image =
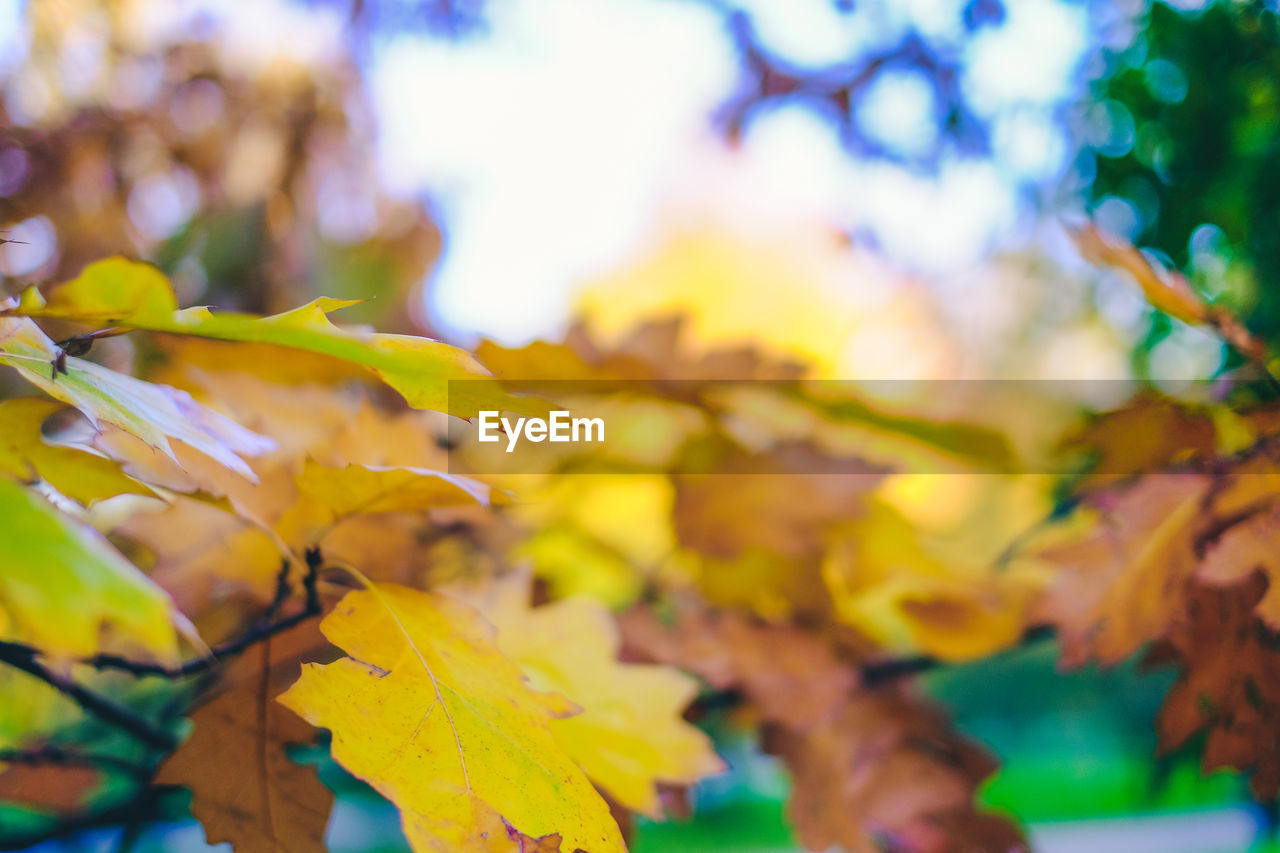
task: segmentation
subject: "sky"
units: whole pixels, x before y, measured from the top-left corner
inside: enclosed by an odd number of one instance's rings
[[[753,122],[740,152],[727,151],[707,119],[735,90],[739,65],[721,16],[704,3],[681,0],[495,0],[489,36],[456,43],[414,34],[393,36],[377,44],[369,71],[380,128],[380,171],[395,193],[429,198],[445,229],[446,252],[435,273],[429,312],[438,325],[461,338],[482,334],[514,344],[562,330],[582,282],[625,261],[670,217],[674,199],[739,224],[820,221],[869,238],[905,270],[944,275],[974,265],[996,244],[1025,237],[1030,201],[1019,188],[1059,176],[1067,164],[1057,109],[1075,90],[1089,30],[1083,6],[1052,0],[1008,2],[1006,22],[963,40],[963,0],[922,0],[869,4],[859,14],[841,15],[828,0],[742,0],[770,49],[801,65],[831,64],[855,49],[891,40],[909,26],[965,49],[964,94],[993,129],[991,159],[946,158],[935,176],[895,164],[846,157],[833,126],[803,106],[784,106]],[[863,132],[904,152],[933,145],[932,93],[918,76],[901,73],[882,75],[856,116]],[[720,184],[700,186],[712,172],[723,176]]]

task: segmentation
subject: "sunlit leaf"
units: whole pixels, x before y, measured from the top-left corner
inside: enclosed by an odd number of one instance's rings
[[[415,851],[451,851],[517,850],[514,841],[501,848],[494,843],[499,815],[521,833],[535,837],[559,832],[565,848],[607,853],[624,850],[622,839],[605,803],[552,735],[548,723],[579,710],[564,698],[535,692],[524,683],[519,669],[498,651],[489,626],[470,607],[392,584],[350,593],[321,624],[326,637],[350,656],[329,665],[306,664],[301,679],[279,700],[315,725],[332,730],[332,755],[349,771],[366,781],[401,809],[403,828]]]

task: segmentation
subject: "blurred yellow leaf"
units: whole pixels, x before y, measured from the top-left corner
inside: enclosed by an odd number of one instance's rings
[[[0,402],[0,470],[20,480],[29,480],[36,477],[48,483],[63,494],[83,504],[123,494],[154,495],[153,491],[142,483],[126,475],[116,462],[81,447],[51,444],[43,439],[41,427],[45,420],[54,413],[63,409],[62,405],[54,401],[35,398],[20,398]]]
[[[104,629],[116,648],[128,648],[148,657],[168,662],[177,658],[175,625],[187,626],[184,619],[174,612],[170,598],[92,530],[70,519],[25,487],[0,476],[0,514],[9,530],[21,535],[8,535],[0,556],[0,604],[9,617],[8,638],[27,642],[55,657],[76,658],[92,655],[104,648]]]
[[[619,663],[620,639],[612,614],[597,601],[584,597],[565,599],[535,608],[530,606],[529,573],[517,572],[493,584],[456,591],[498,628],[498,649],[522,667],[535,689],[562,694],[584,709],[582,714],[549,723],[558,744],[581,766],[588,776],[625,808],[659,818],[661,814],[656,782],[687,785],[724,769],[705,734],[682,720],[681,713],[698,692],[695,680],[673,669],[659,666]]]

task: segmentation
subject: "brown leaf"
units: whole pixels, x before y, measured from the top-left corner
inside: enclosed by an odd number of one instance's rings
[[[1034,619],[1054,624],[1058,628],[1064,665],[1073,666],[1092,658],[1107,664],[1119,663],[1151,639],[1161,636],[1185,604],[1189,582],[1199,563],[1194,549],[1201,529],[1207,522],[1203,511],[1211,480],[1197,475],[1150,475],[1125,490],[1102,495],[1096,502],[1103,516],[1087,537],[1070,545],[1047,550],[1039,555],[1062,568],[1058,576],[1038,604]]]
[[[1157,719],[1160,748],[1164,753],[1177,748],[1198,731],[1208,730],[1202,764],[1206,771],[1223,767],[1252,771],[1251,790],[1260,801],[1272,802],[1280,791],[1280,743],[1275,734],[1280,728],[1280,638],[1257,619],[1253,612],[1268,583],[1257,573],[1243,583],[1227,589],[1200,588],[1190,600],[1185,617],[1179,620],[1164,644],[1152,651],[1155,660],[1172,658],[1180,663],[1183,671],[1166,698]]]
[[[674,519],[676,532],[681,543],[714,558],[736,558],[752,547],[789,557],[798,557],[815,552],[822,547],[824,529],[859,513],[869,492],[881,481],[884,473],[861,461],[830,457],[806,443],[787,442],[766,453],[749,455],[739,451],[727,451],[712,474],[673,475],[676,491]]]
[[[102,781],[102,773],[88,766],[51,763],[0,763],[0,803],[18,805],[64,815],[80,811],[86,794]]]
[[[1231,526],[1205,545],[1203,560],[1196,577],[1213,585],[1224,586],[1236,585],[1260,570],[1269,581],[1265,592],[1256,605],[1256,613],[1272,630],[1280,630],[1280,572],[1280,549],[1276,546],[1280,538],[1280,504],[1248,516]]]
[[[1155,471],[1170,464],[1205,458],[1214,454],[1217,437],[1214,423],[1208,411],[1190,407],[1152,392],[1137,395],[1119,409],[1100,415],[1064,443],[1066,449],[1089,449],[1095,456],[1093,471],[1084,482],[1086,486]]]
[[[678,615],[676,625],[667,628],[653,612],[643,608],[628,613],[619,621],[629,648],[647,658],[678,666],[699,675],[716,688],[740,690],[753,702],[765,718],[798,729],[810,728],[829,716],[856,682],[855,669],[836,655],[830,642],[819,635],[796,627],[763,625],[737,613],[685,608]]]
[[[285,744],[312,742],[315,730],[277,702],[271,685],[268,642],[247,653],[257,661],[259,678],[237,683],[192,714],[194,729],[191,735],[161,767],[156,779],[159,784],[188,786],[193,792],[192,813],[203,823],[209,843],[231,842],[236,850],[304,852],[325,850],[324,835],[334,794],[318,780],[314,769],[292,762],[284,752]]]
[[[787,811],[801,841],[811,850],[825,850],[837,845],[853,853],[871,853],[887,849],[909,853],[937,853],[981,850],[985,853],[1004,853],[1029,849],[1016,828],[1001,819],[975,812],[972,800],[976,788],[996,767],[990,757],[954,732],[942,714],[900,689],[850,695],[835,715],[807,732],[773,726],[766,732],[766,749],[781,758],[792,774],[792,794]]]

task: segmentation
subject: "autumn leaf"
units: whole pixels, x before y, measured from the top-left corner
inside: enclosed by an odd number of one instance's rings
[[[505,849],[495,846],[500,817],[521,833],[534,838],[559,832],[566,848],[596,853],[615,853],[625,848],[607,806],[548,728],[551,721],[579,710],[565,698],[536,692],[524,683],[521,671],[497,650],[491,629],[477,613],[461,603],[394,585],[380,585],[348,594],[320,626],[329,640],[349,655],[329,665],[305,665],[301,678],[279,701],[313,724],[333,731],[332,754],[340,764],[400,807],[404,830],[415,850],[445,853]]]
[[[1272,803],[1280,792],[1280,748],[1274,735],[1280,725],[1280,638],[1255,618],[1253,612],[1267,584],[1264,578],[1256,574],[1227,589],[1198,589],[1164,642],[1152,652],[1151,662],[1177,661],[1182,672],[1163,703],[1156,722],[1162,753],[1178,748],[1197,732],[1207,731],[1202,763],[1206,772],[1223,767],[1253,771],[1250,787],[1258,801]]]
[[[446,411],[467,418],[481,408],[504,408],[501,403],[511,404],[496,384],[470,382],[457,386],[451,399],[449,380],[480,380],[489,375],[467,351],[427,338],[350,330],[334,325],[326,315],[355,302],[322,297],[291,311],[267,317],[229,313],[214,313],[203,307],[180,309],[169,281],[155,267],[116,257],[90,264],[78,277],[54,289],[47,297],[34,288],[27,290],[12,313],[234,341],[274,345],[336,358],[361,366],[402,394],[411,406]]]
[[[1187,323],[1212,326],[1230,343],[1251,359],[1258,360],[1266,354],[1266,343],[1253,336],[1243,324],[1220,306],[1208,304],[1194,291],[1185,276],[1177,271],[1160,267],[1135,247],[1104,233],[1091,223],[1072,230],[1072,236],[1084,256],[1095,263],[1124,270],[1134,278],[1149,303],[1158,310]]]
[[[341,520],[352,516],[394,512],[423,511],[439,507],[488,502],[491,493],[488,486],[466,478],[426,469],[349,465],[342,468],[330,468],[309,462],[295,478],[299,500],[286,510],[274,526],[283,541],[298,548],[316,543]]]
[[[1207,583],[1222,586],[1232,586],[1250,578],[1256,572],[1261,572],[1267,580],[1266,590],[1256,604],[1256,614],[1273,630],[1280,630],[1280,552],[1276,545],[1280,538],[1280,503],[1247,517],[1228,527],[1204,546],[1204,556],[1196,576]]]
[[[874,853],[887,849],[909,853],[940,853],[957,850],[981,850],[985,853],[1014,853],[1030,849],[1015,828],[1003,820],[976,812],[972,802],[977,785],[995,770],[995,762],[981,750],[954,733],[940,713],[898,689],[873,693],[852,693],[831,718],[808,730],[774,727],[766,733],[766,748],[781,759],[792,775],[792,790],[787,812],[803,845],[816,852],[837,846],[851,853]],[[972,829],[977,818],[981,834],[952,834],[957,829]]]
[[[183,785],[193,790],[192,813],[204,826],[208,844],[230,842],[235,850],[257,850],[295,853],[326,850],[324,838],[334,794],[317,779],[315,769],[292,762],[285,752],[286,745],[311,743],[316,732],[275,700],[269,677],[270,644],[262,644],[249,653],[258,671],[257,677],[234,684],[198,708],[192,716],[193,729],[188,739],[160,766],[154,782],[164,785]],[[239,757],[238,773],[226,773],[224,764],[229,753]]]
[[[628,646],[646,659],[671,664],[699,675],[715,688],[740,690],[755,704],[764,718],[797,729],[811,728],[829,717],[857,683],[856,670],[836,653],[831,641],[815,633],[791,626],[762,624],[737,613],[687,605],[678,607],[673,624],[667,624],[649,608],[636,608],[621,617],[621,626]]]
[[[870,500],[862,517],[842,526],[831,542],[822,564],[822,575],[831,596],[835,618],[885,648],[902,653],[924,652],[950,662],[977,659],[1015,644],[1026,630],[1029,606],[1045,581],[1042,575],[1019,568],[995,572],[960,555],[943,558],[926,547],[918,527],[881,499]]]
[[[869,493],[881,480],[885,472],[862,462],[831,457],[805,443],[784,443],[767,453],[752,455],[728,449],[711,474],[674,474],[675,489],[674,527],[680,543],[712,557],[732,559],[739,556],[753,547],[791,559],[821,547],[824,529],[861,511]]]
[[[80,764],[60,763],[38,760],[0,763],[0,803],[14,804],[63,816],[76,814],[83,810],[87,796],[103,781],[103,774],[94,768]],[[3,841],[2,827],[0,827],[0,841]]]
[[[0,471],[22,481],[43,480],[68,497],[87,505],[95,501],[123,494],[155,495],[146,485],[126,475],[117,463],[98,454],[85,447],[49,443],[43,438],[41,426],[50,416],[64,408],[57,402],[34,398],[20,398],[0,401]]]
[[[1062,647],[1063,664],[1076,666],[1091,658],[1107,664],[1118,663],[1152,638],[1161,636],[1185,604],[1189,583],[1199,564],[1195,547],[1203,520],[1202,514],[1211,483],[1207,476],[1170,474],[1147,476],[1125,490],[1098,497],[1100,520],[1086,536],[1072,543],[1048,548],[1038,556],[1061,569],[1036,606],[1034,618],[1057,626]]]
[[[103,630],[108,629],[114,648],[129,648],[149,657],[171,662],[177,655],[175,625],[190,630],[184,619],[174,611],[169,597],[91,529],[69,518],[26,488],[0,476],[0,513],[8,529],[22,534],[9,536],[0,554],[0,605],[11,624],[8,636],[31,643],[49,655],[68,658],[85,657],[103,649]]]
[[[31,320],[0,317],[0,358],[49,395],[79,409],[92,424],[110,423],[133,435],[170,458],[176,458],[170,440],[179,440],[250,480],[255,476],[240,455],[252,456],[267,452],[275,443],[196,403],[188,393],[166,386],[153,384],[116,372],[95,363],[66,355],[65,371],[52,376],[52,365],[62,352]]]
[[[1085,427],[1070,435],[1063,444],[1066,450],[1088,450],[1094,455],[1091,473],[1080,486],[1087,487],[1109,482],[1117,482],[1137,474],[1152,473],[1170,465],[1209,458],[1215,453],[1217,442],[1217,431],[1210,411],[1189,407],[1147,391],[1132,398],[1121,408],[1095,416]]]
[[[697,692],[696,681],[672,669],[659,666],[619,663],[620,637],[612,616],[602,604],[585,596],[566,599],[534,608],[529,606],[529,573],[517,572],[494,583],[454,590],[498,628],[498,649],[522,668],[535,689],[562,694],[584,710],[581,714],[549,722],[558,745],[580,765],[587,775],[623,807],[654,817],[662,816],[656,784],[688,785],[724,769],[706,736],[680,717]]]

